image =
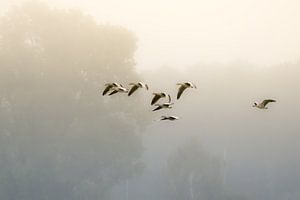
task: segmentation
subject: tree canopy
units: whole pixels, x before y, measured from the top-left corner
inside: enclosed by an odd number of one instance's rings
[[[141,104],[141,98],[134,98],[134,106],[119,95],[108,100],[101,97],[102,86],[105,82],[112,81],[136,80],[140,78],[135,71],[134,55],[136,48],[136,38],[133,33],[121,27],[106,25],[99,25],[92,17],[87,16],[76,10],[68,10],[52,9],[42,2],[30,1],[14,8],[0,19],[0,150],[0,199],[26,199],[30,200],[57,199],[109,199],[109,192],[113,186],[139,173],[143,168],[140,158],[142,151],[142,143],[138,129],[145,125]]]
[[[218,157],[212,155],[205,150],[199,142],[200,141],[193,139],[187,142],[181,147],[180,147],[169,157],[165,171],[166,176],[169,188],[168,191],[168,195],[170,199],[206,199],[211,200],[224,199],[228,200],[241,199],[247,199],[246,196],[230,191],[225,185],[225,161]]]

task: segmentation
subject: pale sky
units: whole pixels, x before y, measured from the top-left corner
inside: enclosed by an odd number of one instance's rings
[[[300,58],[300,0],[294,0],[173,0],[88,0],[43,0],[56,7],[75,8],[93,16],[101,23],[106,23],[124,26],[136,33],[139,40],[136,56],[138,69],[150,69],[165,65],[177,67],[184,67],[198,63],[221,63],[226,64],[237,61],[244,61],[263,66],[288,62],[294,62]],[[2,6],[1,11],[7,9],[8,5],[19,2],[24,0],[0,0]]]

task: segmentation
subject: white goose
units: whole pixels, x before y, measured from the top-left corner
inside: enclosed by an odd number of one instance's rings
[[[110,90],[114,90],[108,95],[110,96],[117,93],[127,93],[128,91],[128,89],[127,89],[121,85],[120,85],[116,87],[114,87]]]
[[[155,106],[158,106],[154,109],[152,110],[155,111],[162,109],[170,109],[173,107],[171,105],[175,104],[173,103],[165,103],[161,104],[155,104]]]
[[[168,97],[169,103],[171,102],[171,96],[169,94],[162,92],[164,93],[153,93],[154,96],[151,102],[151,105],[154,105],[159,99]]]
[[[179,119],[179,117],[175,116],[163,116],[160,118],[161,121],[165,120],[174,121]]]
[[[179,99],[184,91],[188,88],[196,88],[194,89],[198,88],[192,83],[190,82],[187,82],[183,83],[178,83],[176,84],[180,86],[178,90],[177,97],[177,99]]]
[[[128,94],[128,96],[132,95],[137,89],[142,88],[146,88],[146,90],[150,90],[149,89],[148,85],[141,82],[137,82],[139,83],[131,83],[128,85],[132,85],[132,86]]]
[[[276,100],[270,99],[266,99],[261,102],[262,103],[254,102],[253,108],[254,107],[256,107],[260,109],[268,109],[268,107],[266,107],[267,104],[271,102],[276,102]]]
[[[124,87],[120,84],[115,82],[113,83],[106,83],[105,86],[106,86],[102,94],[103,96],[107,94],[109,91],[115,87]]]

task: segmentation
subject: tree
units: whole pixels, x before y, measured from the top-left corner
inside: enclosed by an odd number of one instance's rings
[[[102,98],[100,94],[101,86],[108,81],[116,81],[135,80],[139,79],[134,69],[134,54],[136,47],[136,38],[131,32],[121,27],[97,24],[91,17],[83,15],[80,11],[51,9],[45,4],[34,1],[28,1],[20,7],[16,7],[0,19],[0,151],[0,199],[40,199],[109,199],[109,193],[113,186],[134,176],[141,172],[143,165],[139,159],[142,152],[142,144],[138,130],[144,127],[147,122],[143,113],[142,97],[131,99],[132,104],[125,101],[125,97],[117,96],[108,99]]]
[[[227,200],[240,199],[245,199],[245,197],[231,192],[224,187],[223,180],[223,161],[219,157],[213,156],[206,151],[204,149],[196,139],[193,139],[186,143],[170,156],[168,160],[167,165],[165,172],[169,187],[168,191],[170,199],[187,200],[198,200],[203,199],[212,200],[229,199]]]

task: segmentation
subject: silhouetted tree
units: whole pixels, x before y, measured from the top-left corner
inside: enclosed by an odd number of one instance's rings
[[[142,144],[138,130],[144,127],[147,122],[143,114],[142,101],[140,97],[125,101],[125,97],[117,96],[108,99],[101,96],[102,85],[108,81],[116,81],[135,80],[139,79],[134,70],[134,61],[133,57],[136,47],[136,39],[134,35],[124,28],[107,25],[98,25],[91,17],[83,15],[80,11],[51,9],[45,4],[34,1],[30,1],[20,7],[16,7],[0,19],[0,181],[0,198],[8,200],[13,199],[33,200],[54,199],[109,199],[109,193],[113,186],[134,176],[141,172],[143,165],[139,159],[142,152]]]
[[[193,139],[188,142],[181,147],[169,157],[165,171],[169,187],[169,195],[170,199],[175,199],[182,200],[180,199],[194,200],[207,199],[205,200],[238,199],[245,199],[245,197],[240,195],[234,194],[225,189],[223,182],[223,174],[222,166],[223,168],[223,163],[222,159],[211,155],[203,149],[198,140]]]

